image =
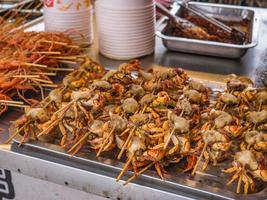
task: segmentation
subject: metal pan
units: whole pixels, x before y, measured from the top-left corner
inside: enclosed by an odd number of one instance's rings
[[[182,169],[185,163],[182,162],[178,164],[169,166],[167,169],[168,174],[165,175],[165,181],[162,181],[157,175],[155,171],[150,170],[142,176],[137,178],[134,182],[140,185],[148,187],[168,193],[173,194],[178,196],[182,194],[183,196],[194,199],[245,199],[250,200],[263,199],[267,199],[267,189],[266,185],[256,181],[256,192],[246,196],[242,194],[235,194],[236,185],[227,186],[226,184],[231,177],[220,170],[227,168],[231,165],[231,159],[224,162],[219,163],[217,167],[210,166],[205,172],[198,171],[194,177],[187,173],[183,173]],[[13,141],[12,147],[12,151],[47,160],[84,170],[88,170],[95,173],[99,173],[113,178],[118,175],[124,164],[123,162],[114,159],[118,152],[114,151],[103,153],[100,158],[96,158],[95,153],[87,148],[82,149],[80,153],[73,157],[72,157],[62,148],[56,145],[39,141],[29,141],[20,147],[19,146],[22,136],[18,135]],[[192,76],[194,79],[202,82],[209,87],[214,88],[212,89],[222,91],[222,83],[217,81],[205,80],[200,77],[196,77]],[[126,180],[132,173],[128,172],[124,180]],[[16,130],[10,129],[11,134]],[[113,180],[115,184],[120,184],[122,183],[117,183]],[[127,185],[124,189],[127,190]]]
[[[227,181],[229,181],[229,177],[222,173],[218,168],[211,167],[205,172],[197,172],[194,178],[189,175],[179,172],[181,166],[175,166],[173,165],[167,169],[168,173],[163,181],[158,177],[155,171],[150,170],[143,175],[137,178],[134,182],[135,183],[171,194],[179,196],[180,195],[192,199],[211,199],[224,200],[237,199],[256,200],[267,199],[267,188],[261,185],[260,191],[246,196],[242,194],[237,194],[234,192],[235,188],[233,187],[226,186]],[[123,163],[111,158],[117,156],[116,152],[111,152],[104,154],[101,158],[96,158],[95,153],[86,149],[85,149],[79,154],[73,157],[67,154],[63,149],[56,145],[40,142],[35,142],[37,141],[27,143],[19,147],[19,141],[23,138],[19,135],[14,141],[10,150],[23,154],[65,165],[80,169],[115,178],[122,169]],[[229,163],[221,163],[219,168],[225,168],[229,166]],[[125,181],[133,174],[129,171],[124,178]],[[120,184],[122,183],[116,183],[113,179],[114,184]],[[127,190],[127,186],[125,186],[125,190]]]
[[[247,50],[256,46],[258,42],[258,37],[259,21],[252,9],[245,8],[241,7],[224,5],[191,2],[188,6],[199,9],[208,15],[224,21],[231,21],[240,22],[246,19],[248,20],[250,25],[248,28],[248,41],[245,45],[240,45],[225,43],[210,41],[199,40],[180,37],[169,36],[165,34],[169,26],[165,17],[159,20],[157,27],[157,36],[161,38],[165,47],[170,50],[188,53],[228,58],[232,58],[234,59],[242,57],[247,51]],[[181,7],[176,4],[174,4],[171,12],[176,15],[180,16],[183,11]]]

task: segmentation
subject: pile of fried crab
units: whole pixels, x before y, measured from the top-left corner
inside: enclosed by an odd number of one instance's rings
[[[227,169],[221,169],[225,174],[231,176],[227,185],[236,184],[236,192],[246,194],[255,192],[255,182],[267,183],[267,158],[266,154],[267,146],[267,88],[253,88],[251,82],[243,78],[233,76],[227,81],[224,91],[214,91],[201,83],[190,78],[185,71],[180,68],[166,68],[154,67],[147,70],[142,69],[138,60],[134,60],[119,66],[117,70],[111,70],[107,71],[97,63],[87,58],[79,68],[65,77],[60,87],[55,89],[36,107],[26,108],[24,116],[14,122],[12,134],[8,142],[18,134],[23,135],[22,144],[30,140],[38,140],[59,145],[72,155],[75,155],[84,148],[95,150],[97,158],[112,150],[117,150],[116,160],[127,158],[121,173],[117,176],[117,181],[121,180],[128,170],[133,170],[133,175],[123,183],[128,184],[147,170],[154,167],[158,175],[163,179],[168,166],[184,162],[183,172],[193,175],[208,168],[219,167],[222,162],[229,161]]]

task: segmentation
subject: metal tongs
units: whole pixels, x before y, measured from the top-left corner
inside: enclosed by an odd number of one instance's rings
[[[180,27],[185,27],[183,28],[194,26],[189,21],[182,18],[171,13],[166,7],[161,4],[156,2],[156,6],[158,10],[159,8],[160,13],[161,13],[177,24],[179,27],[180,23],[182,26]]]
[[[246,33],[243,32],[235,28],[230,27],[221,22],[216,19],[212,17],[208,16],[201,11],[195,8],[190,7],[188,3],[190,2],[190,0],[186,0],[178,1],[180,0],[175,0],[176,3],[185,9],[199,17],[203,19],[204,19],[210,23],[226,32],[231,37],[244,42],[246,38]]]

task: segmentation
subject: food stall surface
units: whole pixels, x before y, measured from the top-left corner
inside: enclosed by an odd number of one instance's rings
[[[187,188],[178,185],[174,186],[166,182],[168,188],[162,186],[158,180],[153,180],[148,183],[145,176],[140,179],[136,182],[132,183],[125,187],[120,183],[115,183],[115,177],[118,170],[115,166],[113,172],[105,171],[105,166],[102,168],[94,168],[91,166],[84,167],[81,163],[72,164],[71,159],[68,161],[64,160],[59,164],[57,158],[50,155],[45,156],[39,152],[35,152],[35,154],[28,149],[20,148],[15,144],[12,144],[12,152],[9,146],[1,146],[0,153],[0,168],[9,170],[21,179],[14,184],[15,191],[24,180],[23,176],[31,177],[35,179],[46,181],[45,184],[52,183],[77,190],[77,194],[70,192],[69,200],[79,196],[81,191],[89,194],[83,199],[96,199],[96,195],[106,198],[117,199],[193,199],[204,199],[212,198],[221,199],[233,199],[226,197],[222,194],[215,197],[208,193],[199,197],[197,189],[193,192]],[[267,45],[265,37],[267,33],[267,10],[255,8],[255,12],[260,21],[260,29],[258,46],[249,50],[245,56],[239,60],[235,60],[195,55],[167,51],[163,45],[161,39],[157,38],[155,52],[153,55],[142,58],[141,61],[143,66],[148,66],[156,64],[164,66],[182,67],[187,70],[196,77],[207,77],[213,81],[223,79],[225,75],[234,73],[235,74],[249,77],[259,85],[266,84],[267,80],[267,65],[266,61],[267,57]],[[95,43],[90,49],[88,54],[93,58],[109,69],[117,67],[122,61],[117,61],[106,58],[98,54],[98,45]],[[21,112],[17,110],[12,110],[3,116],[0,123],[0,127],[5,128],[5,132],[8,132],[9,121],[15,120]],[[1,134],[1,141],[6,140],[7,134]],[[266,194],[260,198],[267,199]],[[26,188],[32,188],[29,184]],[[44,194],[43,198],[39,199],[46,199]],[[59,199],[55,196],[54,199]]]

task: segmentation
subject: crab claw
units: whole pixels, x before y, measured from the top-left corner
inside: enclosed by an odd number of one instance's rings
[[[187,172],[193,169],[197,161],[197,156],[193,155],[188,157],[187,158],[187,165],[185,169],[184,168],[183,172]]]

